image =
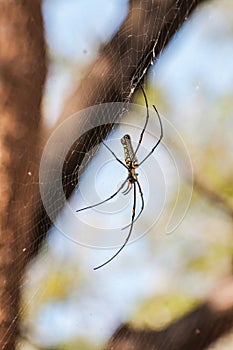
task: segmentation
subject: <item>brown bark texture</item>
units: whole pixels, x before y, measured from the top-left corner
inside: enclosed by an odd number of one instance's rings
[[[15,0],[1,0],[0,5],[0,116],[0,153],[1,157],[0,168],[0,180],[1,184],[0,201],[0,215],[1,219],[0,226],[0,349],[14,350],[18,333],[19,319],[20,284],[26,262],[25,256],[30,248],[30,233],[31,197],[34,190],[35,174],[38,170],[33,167],[38,163],[35,158],[39,130],[40,108],[43,87],[45,76],[45,53],[43,27],[39,0],[27,0],[23,1]]]

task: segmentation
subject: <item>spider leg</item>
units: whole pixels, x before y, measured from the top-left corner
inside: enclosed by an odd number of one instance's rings
[[[94,268],[94,270],[96,270],[104,266],[114,259],[122,250],[126,245],[131,235],[133,227],[134,220],[136,207],[136,187],[135,183],[133,183],[134,191],[134,198],[132,211],[132,215],[130,229],[128,234],[126,238],[124,243],[123,244],[120,248],[112,257],[102,264]]]
[[[116,160],[126,168],[129,169],[127,167],[115,154],[107,145],[105,142],[103,142],[104,146],[109,150]]]
[[[148,154],[138,165],[139,166],[143,163],[144,163],[145,160],[147,160],[147,158],[151,156],[154,151],[161,141],[163,137],[163,128],[161,118],[158,111],[155,106],[154,104],[153,107],[158,117],[159,122],[160,126],[160,136],[158,140],[152,149]]]
[[[141,208],[139,213],[135,219],[134,220],[134,224],[137,221],[141,214],[144,209],[144,202],[143,193],[140,185],[137,179],[136,182],[138,186],[139,191],[141,198]],[[132,224],[128,224],[128,225],[122,228],[121,230],[123,230],[129,227]]]
[[[141,84],[139,83],[141,89],[144,97],[146,108],[146,118],[144,126],[139,138],[139,141],[134,154],[136,155],[137,152],[139,148],[143,138],[143,136],[147,126],[149,118],[149,113],[148,102],[145,91]]]
[[[95,207],[102,204],[115,197],[122,189],[125,185],[128,180],[128,176],[127,178],[122,184],[118,190],[112,195],[106,199],[96,204],[82,208],[78,210],[75,211],[78,212],[88,209]]]
[[[132,187],[132,183],[128,181],[128,185],[126,189],[122,192],[125,196],[126,195],[131,191]]]

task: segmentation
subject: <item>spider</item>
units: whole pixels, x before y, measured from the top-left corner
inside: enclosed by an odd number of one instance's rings
[[[121,229],[125,229],[129,227],[129,231],[127,236],[124,242],[120,248],[116,252],[113,256],[106,261],[93,269],[96,270],[104,266],[113,260],[123,249],[126,245],[132,233],[134,223],[140,216],[143,211],[144,207],[144,201],[142,189],[138,180],[138,175],[135,170],[142,165],[152,154],[155,150],[161,141],[163,137],[163,128],[161,118],[158,111],[154,104],[153,107],[158,118],[160,127],[160,136],[159,138],[151,150],[145,157],[144,159],[139,162],[136,155],[142,142],[145,131],[148,123],[149,117],[149,113],[148,102],[146,94],[143,87],[140,85],[144,97],[146,108],[146,118],[144,126],[141,132],[137,146],[135,152],[133,148],[130,135],[126,134],[121,138],[121,142],[123,146],[124,152],[125,163],[118,158],[115,154],[108,146],[105,142],[103,142],[104,146],[108,149],[116,160],[123,166],[127,169],[128,175],[116,192],[104,200],[98,203],[80,209],[75,212],[78,212],[92,208],[102,204],[110,200],[116,196],[124,187],[127,182],[127,187],[122,193],[126,195],[133,189],[133,204],[131,220],[130,224]],[[137,194],[136,191],[136,187],[137,185],[141,200],[141,208],[138,214],[135,219],[136,201]]]

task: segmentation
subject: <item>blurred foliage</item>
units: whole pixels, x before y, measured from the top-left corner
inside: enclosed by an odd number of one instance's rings
[[[139,309],[133,317],[132,324],[137,327],[143,328],[162,329],[168,325],[171,322],[178,318],[191,309],[195,307],[199,302],[190,296],[182,294],[175,294],[168,292],[168,294],[161,295],[157,295],[151,299],[146,301],[143,305],[139,305]]]
[[[76,338],[78,339],[73,339],[67,343],[63,343],[58,345],[54,350],[78,350],[76,349],[85,350],[95,350],[100,349],[94,343],[90,342],[89,343],[87,339],[80,338]],[[53,350],[52,347],[51,350]]]

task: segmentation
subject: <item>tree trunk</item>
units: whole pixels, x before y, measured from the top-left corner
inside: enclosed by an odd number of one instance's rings
[[[0,21],[1,25],[0,38],[0,72],[1,76],[0,95],[0,113],[1,117],[0,130],[0,140],[1,160],[0,167],[1,197],[0,212],[1,219],[0,228],[0,306],[0,349],[14,350],[18,331],[19,302],[20,296],[20,282],[30,247],[29,231],[31,230],[29,219],[31,211],[30,199],[33,191],[37,169],[34,167],[39,162],[35,160],[39,131],[40,107],[42,92],[45,76],[45,57],[43,27],[39,0],[27,0],[23,1],[15,0],[1,0],[0,7]]]

